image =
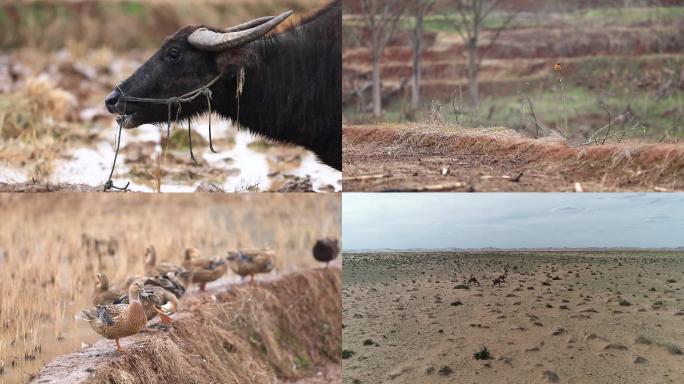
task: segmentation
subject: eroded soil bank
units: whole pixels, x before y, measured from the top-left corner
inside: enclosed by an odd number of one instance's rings
[[[268,383],[293,381],[314,382],[340,382],[341,318],[341,273],[339,267],[292,273],[272,281],[261,281],[253,285],[247,283],[224,287],[191,297],[182,303],[181,309],[170,326],[165,327],[157,323],[151,324],[143,333],[122,340],[123,353],[115,352],[113,341],[101,339],[93,345],[78,352],[59,357],[42,369],[33,383],[215,383]]]
[[[505,129],[422,132],[405,126],[397,127],[373,126],[354,126],[343,129],[344,191],[481,191],[485,192],[508,191],[684,191],[684,146],[678,143],[639,144],[633,143],[612,144],[572,147],[561,140],[548,138],[538,139],[526,137]]]

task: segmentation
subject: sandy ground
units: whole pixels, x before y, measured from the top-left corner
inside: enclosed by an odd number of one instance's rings
[[[571,147],[559,140],[527,138],[502,128],[464,130],[451,132],[425,131],[405,125],[346,126],[343,132],[343,182],[345,191],[408,192],[443,191],[474,192],[551,192],[674,191],[684,190],[684,146],[680,144],[644,144],[626,143],[619,145],[601,145],[586,147]]]
[[[590,253],[568,252],[504,253],[422,253],[348,254],[344,256],[343,291],[343,349],[353,353],[342,362],[344,383],[595,383],[680,383],[684,377],[684,356],[679,348],[684,346],[684,296],[681,290],[684,285],[684,254],[660,252],[595,252]],[[485,345],[491,353],[492,359],[478,361],[472,355]],[[506,283],[493,287],[493,279],[508,269]],[[476,277],[481,284],[462,287],[471,276]]]

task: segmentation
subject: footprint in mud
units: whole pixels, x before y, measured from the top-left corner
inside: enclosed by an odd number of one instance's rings
[[[545,382],[550,383],[558,383],[560,380],[558,374],[553,371],[549,370],[546,370],[542,372],[542,378]]]
[[[387,376],[389,380],[394,380],[399,377],[407,373],[411,372],[415,368],[411,367],[402,367],[394,370],[390,372]]]

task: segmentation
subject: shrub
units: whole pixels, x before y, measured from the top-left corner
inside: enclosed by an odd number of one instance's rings
[[[341,354],[342,359],[348,359],[352,357],[355,353],[354,351],[348,350],[343,350]]]
[[[486,346],[483,346],[480,350],[473,355],[476,360],[485,360],[492,359],[492,357],[490,352]]]
[[[676,345],[672,344],[665,344],[664,346],[669,353],[673,355],[683,355],[684,353],[680,347]]]
[[[438,370],[439,374],[443,376],[449,376],[454,371],[448,366],[444,366]]]

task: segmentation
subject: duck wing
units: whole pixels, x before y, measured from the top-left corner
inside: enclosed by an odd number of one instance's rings
[[[101,305],[94,308],[81,311],[79,316],[92,324],[99,325],[105,325],[110,326],[114,324],[119,316],[125,311],[128,306],[127,304],[114,304],[110,305]]]
[[[159,287],[173,294],[179,299],[185,292],[185,287],[177,281],[172,280],[169,276],[163,275],[165,276],[159,276],[154,278],[150,278],[145,281],[145,285],[147,285]]]
[[[97,308],[100,322],[106,325],[113,325],[114,323],[114,316],[104,307],[99,307]]]

